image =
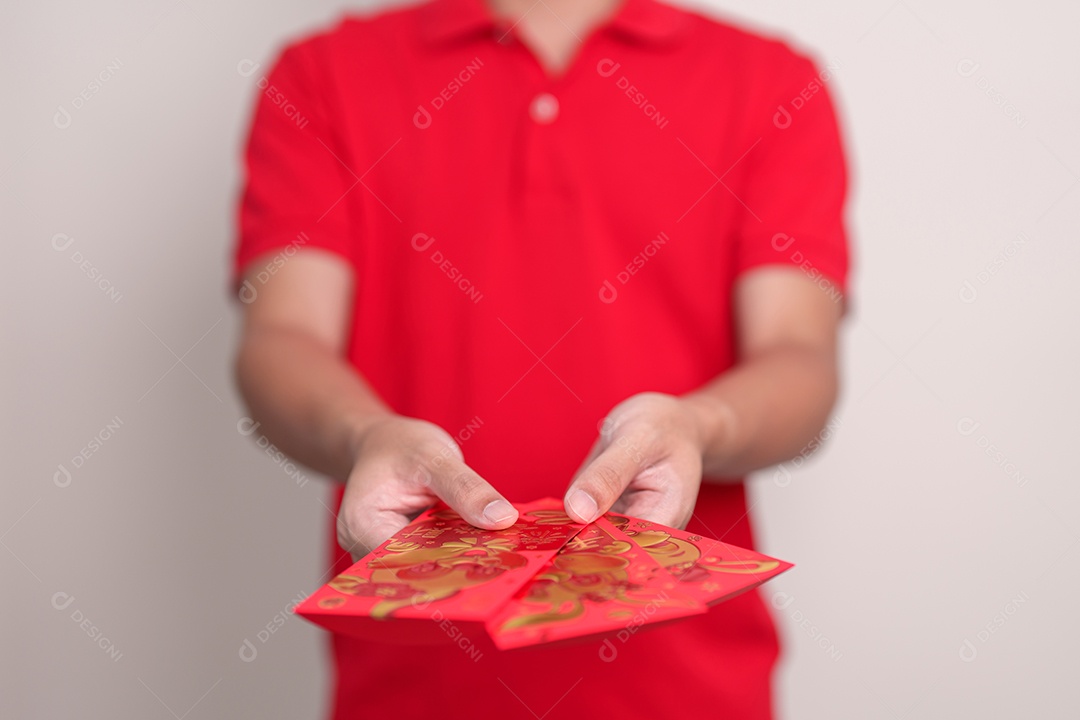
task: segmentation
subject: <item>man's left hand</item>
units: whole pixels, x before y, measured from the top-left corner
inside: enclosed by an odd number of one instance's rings
[[[568,514],[578,522],[589,523],[609,510],[683,529],[693,513],[702,477],[703,442],[696,418],[684,401],[670,395],[649,392],[636,395],[616,406],[601,423],[600,435],[567,491],[564,502]]]

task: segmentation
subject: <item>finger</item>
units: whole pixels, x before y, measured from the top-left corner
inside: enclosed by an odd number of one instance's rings
[[[629,493],[619,513],[627,516],[653,522],[663,526],[684,529],[692,513],[692,504],[688,508],[682,499],[672,494],[656,490],[645,490]]]
[[[698,456],[686,453],[678,453],[644,469],[636,476],[631,491],[623,495],[620,505],[623,513],[630,516],[648,520],[664,525],[681,529],[685,527],[693,514],[701,481],[701,462]]]
[[[584,459],[573,474],[571,478],[577,478],[609,445],[612,441],[615,429],[615,421],[609,415],[597,424],[598,435]]]
[[[639,453],[631,451],[634,446],[624,447],[622,443],[614,442],[603,451],[581,472],[568,489],[564,501],[568,514],[578,522],[589,523],[610,509],[639,471],[641,466]]]
[[[517,510],[486,481],[464,463],[455,457],[428,468],[432,490],[467,522],[478,527],[486,529],[504,529],[514,524],[519,516]]]
[[[588,453],[572,477],[577,478],[600,454],[606,446],[608,441],[601,434],[596,440],[591,447]]]
[[[356,472],[348,481],[337,519],[338,544],[357,559],[371,552],[411,522],[414,517],[432,504],[436,499],[430,487],[413,487],[408,483],[400,481],[392,469],[367,466]]]
[[[387,511],[376,511],[369,517],[353,517],[351,523],[344,513],[339,513],[337,525],[338,545],[351,555],[354,562],[357,562],[407,525],[410,519],[400,513]]]

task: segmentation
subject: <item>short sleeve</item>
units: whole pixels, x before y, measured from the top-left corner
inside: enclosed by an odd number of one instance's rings
[[[355,267],[357,256],[355,234],[346,196],[358,181],[346,166],[336,145],[325,96],[317,82],[324,74],[308,40],[286,49],[266,76],[254,72],[258,94],[244,158],[245,180],[238,212],[238,235],[234,251],[233,280],[237,288],[241,277],[254,260],[267,255],[266,277],[288,257],[303,248],[319,248],[339,255]]]
[[[847,291],[849,252],[844,216],[847,181],[846,163],[834,107],[827,89],[831,77],[828,70],[822,72],[811,61],[788,51],[788,69],[774,92],[765,96],[774,98],[761,115],[760,139],[746,157],[745,182],[739,194],[745,208],[736,239],[735,275],[759,266],[779,264],[797,267],[825,289],[842,294]]]

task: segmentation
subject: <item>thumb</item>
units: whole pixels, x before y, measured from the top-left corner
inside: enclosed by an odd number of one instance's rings
[[[639,471],[639,462],[634,453],[627,452],[616,443],[612,443],[585,467],[569,487],[564,501],[567,512],[576,522],[591,523],[610,508],[621,495]]]
[[[454,457],[430,469],[431,488],[434,493],[470,524],[485,529],[504,529],[514,524],[519,516],[517,510],[485,480],[462,461]]]

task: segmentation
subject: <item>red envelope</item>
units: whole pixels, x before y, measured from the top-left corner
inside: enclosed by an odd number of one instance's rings
[[[704,613],[707,609],[704,603],[677,587],[678,583],[651,556],[605,518],[600,518],[582,531],[555,556],[542,571],[487,623],[487,629],[498,649],[508,649],[608,632],[635,631],[642,625]]]
[[[361,638],[404,644],[453,642],[470,651],[487,634],[500,650],[607,634],[604,643],[614,648],[612,639],[624,642],[641,628],[704,613],[710,606],[750,589],[792,567],[789,563],[705,537],[611,512],[587,527],[573,523],[564,512],[562,501],[550,498],[518,506],[520,520],[504,531],[487,531],[471,526],[443,504],[428,511],[296,607],[296,613],[332,631]]]
[[[334,632],[370,639],[404,643],[442,642],[479,631],[495,609],[503,605],[547,563],[553,555],[584,526],[571,522],[559,500],[547,499],[518,506],[520,520],[504,531],[486,531],[470,525],[444,505],[428,511],[297,606],[294,612]]]
[[[641,547],[677,581],[679,589],[710,605],[714,605],[755,587],[794,566],[790,563],[716,540],[639,519],[608,513],[606,517]]]

